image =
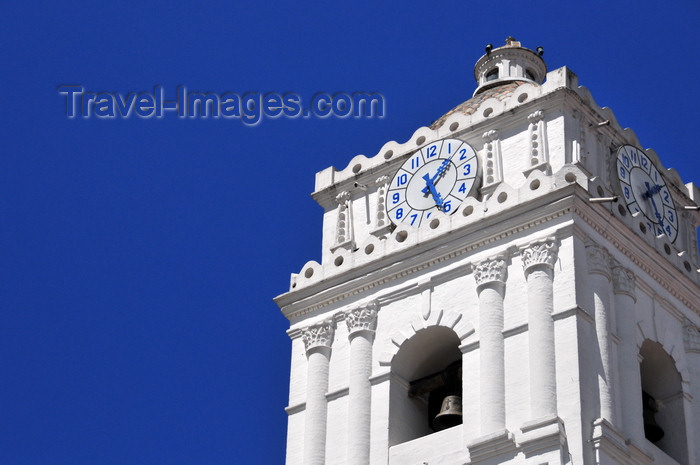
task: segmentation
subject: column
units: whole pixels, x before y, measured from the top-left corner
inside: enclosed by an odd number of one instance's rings
[[[504,320],[504,305],[505,285],[507,269],[504,257],[499,256],[474,265],[474,276],[476,280],[479,306],[479,331],[480,377],[480,433],[484,435],[505,429],[505,362],[503,330]]]
[[[369,465],[370,451],[371,401],[371,384],[369,380],[372,372],[372,346],[375,334],[378,306],[377,302],[371,302],[365,306],[348,311],[345,316],[349,334],[350,352],[348,431],[348,449],[347,464],[352,465]]]
[[[598,384],[600,407],[599,418],[608,420],[612,425],[616,425],[612,373],[612,350],[610,336],[610,307],[609,302],[610,286],[609,255],[605,249],[595,244],[588,244],[586,248],[586,252],[590,284],[594,300],[594,313],[597,343],[599,352],[600,366],[598,372]]]
[[[617,318],[617,334],[620,339],[619,354],[619,363],[622,421],[622,427],[625,432],[625,436],[636,441],[641,441],[644,437],[642,413],[642,402],[640,378],[639,352],[636,341],[637,321],[634,308],[636,303],[635,288],[635,277],[633,273],[619,264],[615,264],[612,269],[614,296],[614,306]]]
[[[308,361],[307,370],[307,393],[305,413],[304,446],[304,465],[325,465],[327,410],[326,392],[328,388],[329,370],[329,362],[331,351],[331,346],[335,329],[333,320],[326,320],[320,323],[310,326],[303,331],[302,338],[304,342]]]
[[[531,415],[533,419],[557,416],[556,377],[554,327],[552,315],[553,311],[553,266],[556,261],[558,248],[553,238],[535,242],[521,249],[521,256],[527,283],[529,357],[530,367],[530,387]]]

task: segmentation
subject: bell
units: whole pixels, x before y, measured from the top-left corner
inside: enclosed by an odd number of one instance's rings
[[[462,423],[462,400],[460,396],[456,395],[448,395],[443,399],[440,411],[435,417],[433,421],[433,427],[437,432],[457,425]]]
[[[652,443],[656,443],[664,437],[664,430],[656,423],[655,414],[658,410],[656,400],[649,394],[643,391],[643,417],[645,437]]]

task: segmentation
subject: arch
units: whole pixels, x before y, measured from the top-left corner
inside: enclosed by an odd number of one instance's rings
[[[379,359],[379,364],[383,366],[392,366],[393,360],[404,343],[415,335],[419,331],[432,326],[440,326],[451,329],[456,334],[460,341],[460,344],[464,344],[465,340],[475,332],[474,326],[462,318],[462,314],[455,311],[449,311],[445,312],[440,310],[431,312],[427,317],[427,319],[417,318],[401,330],[391,335],[390,339],[391,343]]]
[[[688,449],[686,425],[686,398],[681,375],[672,356],[661,343],[652,340],[647,338],[642,344],[639,352],[641,360],[640,365],[641,388],[643,395],[643,402],[645,433],[647,439],[668,455],[682,464],[688,464]]]
[[[414,334],[402,343],[391,364],[390,398],[389,407],[389,445],[392,446],[431,434],[440,428],[434,422],[435,416],[439,413],[442,402],[447,396],[457,396],[461,399],[462,395],[460,338],[452,328],[441,325],[433,325],[416,330]]]

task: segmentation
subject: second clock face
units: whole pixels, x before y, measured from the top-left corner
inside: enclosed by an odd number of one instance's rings
[[[623,195],[629,209],[633,213],[641,212],[646,218],[648,228],[657,235],[667,234],[672,243],[676,239],[678,228],[678,220],[673,200],[664,179],[655,166],[642,150],[630,145],[619,147],[617,157],[617,172]]]
[[[469,144],[457,139],[444,139],[426,146],[409,157],[394,176],[387,192],[386,202],[389,218],[396,224],[400,223],[416,226],[427,224],[438,215],[454,213],[467,196],[471,194],[475,186],[479,169],[477,156],[474,150]]]

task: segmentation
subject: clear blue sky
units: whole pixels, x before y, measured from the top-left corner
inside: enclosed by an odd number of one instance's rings
[[[622,126],[634,128],[644,148],[655,148],[666,166],[677,168],[685,182],[700,181],[697,141],[700,7],[696,1],[486,2],[377,3],[370,1],[266,4],[251,1],[19,2],[5,4],[0,19],[0,206],[0,465],[175,465],[282,464],[284,459],[290,344],[285,333],[287,322],[271,299],[287,290],[290,272],[298,272],[307,260],[320,258],[321,209],[310,197],[316,172],[333,165],[342,169],[355,154],[375,155],[387,140],[401,141],[471,96],[474,89],[473,66],[489,42],[499,47],[510,34],[529,47],[543,46],[549,70],[568,65],[601,106],[611,106]],[[385,119],[277,118],[251,128],[234,119],[180,119],[171,114],[161,119],[67,119],[64,98],[56,91],[60,84],[80,84],[90,91],[141,92],[161,84],[170,98],[178,85],[209,92],[296,92],[307,99],[319,92],[379,91],[387,98]]]

